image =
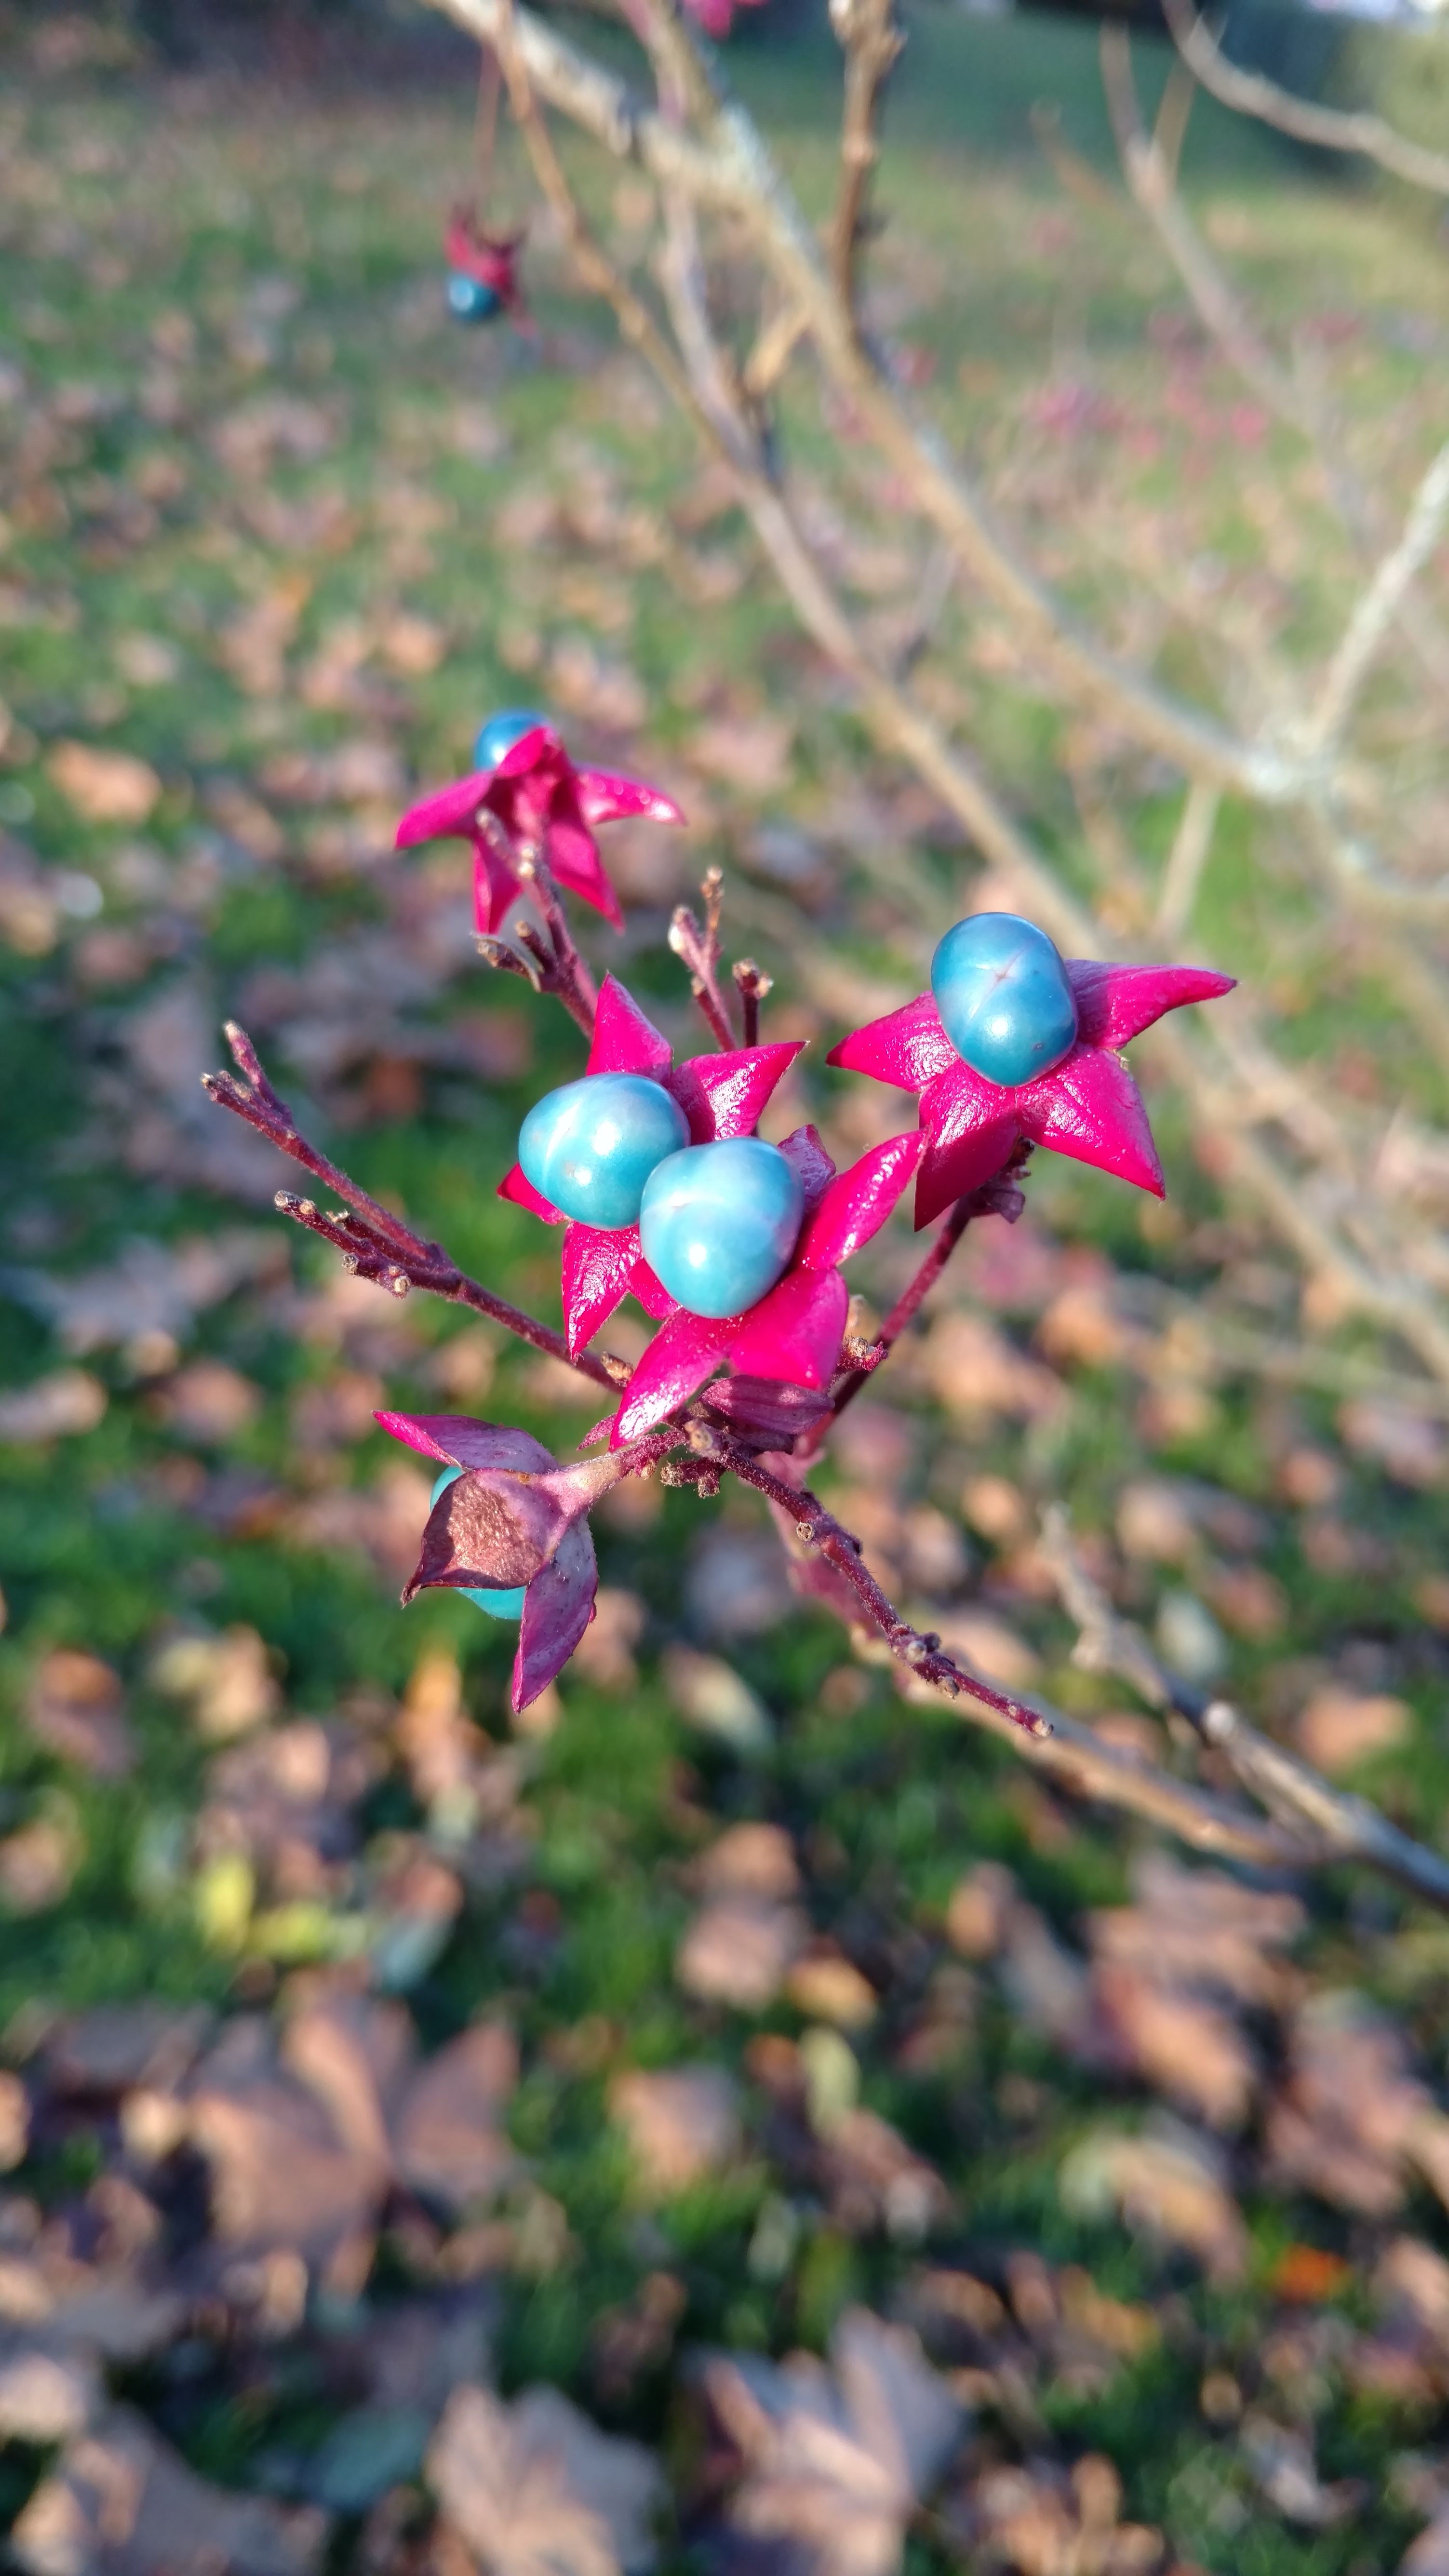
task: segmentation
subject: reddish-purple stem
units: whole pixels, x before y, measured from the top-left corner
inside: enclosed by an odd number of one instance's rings
[[[525,1313],[463,1273],[438,1243],[425,1241],[301,1137],[291,1112],[266,1078],[248,1035],[233,1022],[225,1030],[243,1081],[225,1072],[201,1077],[211,1098],[245,1121],[350,1205],[336,1215],[323,1214],[311,1200],[278,1191],[278,1209],[337,1247],[355,1270],[397,1294],[417,1286],[482,1314],[542,1352],[561,1360],[615,1394],[629,1375],[624,1363],[609,1364],[587,1352],[573,1356],[562,1334]]]
[[[913,1320],[937,1278],[941,1275],[969,1223],[983,1214],[1002,1214],[1011,1223],[1020,1212],[1025,1200],[1016,1182],[1033,1149],[1028,1141],[1021,1138],[996,1174],[957,1201],[949,1212],[922,1263],[886,1319],[867,1364],[855,1366],[839,1380],[833,1394],[831,1419],[836,1418],[887,1358],[892,1347]]]
[[[712,867],[707,872],[701,888],[705,901],[705,921],[703,929],[688,906],[678,906],[673,914],[668,943],[690,972],[692,993],[721,1050],[733,1050],[736,1040],[719,980],[722,871]]]
[[[793,1520],[798,1537],[825,1557],[853,1591],[867,1620],[881,1634],[895,1656],[917,1674],[952,1697],[966,1692],[1034,1737],[1050,1735],[1050,1725],[1038,1712],[966,1672],[941,1650],[939,1638],[917,1631],[901,1618],[863,1561],[859,1543],[809,1490],[791,1485],[725,1435],[717,1435],[712,1449],[720,1464],[757,1490]]]

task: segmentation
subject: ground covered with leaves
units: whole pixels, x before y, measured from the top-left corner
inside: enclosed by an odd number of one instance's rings
[[[233,1012],[339,1159],[493,1286],[553,1317],[556,1246],[494,1195],[529,1099],[582,1068],[576,1032],[474,956],[465,853],[390,854],[394,819],[418,784],[455,775],[491,706],[540,701],[586,753],[676,792],[690,832],[620,829],[609,847],[632,927],[597,939],[678,1044],[702,1042],[664,928],[708,861],[727,866],[727,928],[777,973],[765,1035],[812,1037],[777,1124],[813,1116],[843,1158],[902,1123],[898,1101],[821,1065],[844,1025],[919,988],[889,876],[911,869],[950,919],[990,891],[931,803],[870,751],[771,591],[723,494],[533,227],[537,345],[448,326],[438,216],[467,160],[468,90],[315,95],[97,63],[64,19],[12,67],[3,117],[5,340],[0,355],[0,1083],[6,1100],[0,1278],[0,1907],[0,2495],[14,2564],[31,2571],[717,2571],[854,2576],[967,2568],[1055,2576],[1449,2570],[1449,2150],[1443,1926],[1367,1880],[1260,1882],[1072,1803],[792,1597],[762,1506],[626,1484],[603,1511],[600,1615],[556,1690],[509,1722],[509,1633],[436,1592],[401,1612],[428,1484],[372,1426],[380,1404],[520,1421],[563,1455],[598,1411],[597,1391],[476,1324],[354,1281],[270,1212],[285,1167],[200,1091]],[[1446,1424],[1317,1314],[1154,1099],[1174,1193],[1162,1211],[1073,1166],[1034,1174],[1022,1224],[978,1228],[915,1338],[841,1425],[825,1489],[897,1599],[977,1670],[1056,1699],[1128,1751],[1189,1763],[1157,1719],[1077,1668],[1039,1540],[1041,1505],[1065,1498],[1092,1568],[1174,1659],[1432,1842],[1445,1833]],[[1246,626],[1321,624],[1310,501],[1274,500],[1260,464],[1275,435],[1213,365],[1103,174],[1075,36],[968,22],[921,31],[895,130],[878,315],[1084,589],[1103,584],[1111,548],[1165,580],[1236,585]],[[1197,180],[1213,224],[1413,428],[1449,331],[1442,257],[1410,222],[1207,124]],[[1218,946],[1292,993],[1303,1045],[1347,1096],[1442,1106],[1393,1013],[1346,1027],[1307,912],[1244,907],[1230,859],[1203,895]],[[842,578],[882,633],[913,612],[916,568],[881,489],[828,530]],[[820,54],[745,59],[806,185],[826,168]],[[1000,700],[990,635],[949,706],[1030,766],[1046,736]],[[903,1223],[860,1266],[878,1311],[913,1265]],[[1191,487],[1199,553],[1160,558],[1169,504]],[[1060,77],[1066,119],[1034,157],[1024,109]],[[597,204],[624,249],[648,213],[627,180]],[[1135,780],[1134,828],[1161,847],[1166,809],[1150,770]]]

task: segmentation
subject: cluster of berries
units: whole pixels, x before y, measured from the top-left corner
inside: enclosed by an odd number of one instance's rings
[[[669,1044],[614,976],[604,980],[585,1075],[545,1095],[527,1114],[501,1194],[564,1229],[562,1292],[569,1349],[577,1354],[631,1292],[660,1327],[631,1377],[608,1432],[615,1447],[654,1427],[726,1365],[738,1379],[826,1390],[840,1365],[848,1302],[840,1266],[881,1227],[914,1175],[917,1227],[1000,1172],[1022,1140],[1051,1147],[1162,1195],[1163,1179],[1142,1101],[1117,1049],[1171,1008],[1225,994],[1234,980],[1210,970],[1064,960],[1043,930],[1016,915],[987,911],[955,923],[935,949],[928,994],[845,1038],[827,1061],[920,1094],[920,1121],[838,1173],[813,1126],[769,1144],[757,1124],[799,1041],[729,1049],[674,1064]],[[573,765],[547,719],[529,709],[495,714],[477,736],[474,772],[403,818],[398,845],[464,832],[475,846],[475,909],[481,932],[499,930],[537,852],[562,884],[618,925],[621,918],[593,839],[594,824],[627,813],[678,822],[679,809],[652,787]],[[519,1615],[522,1591],[469,1594],[496,1616]],[[437,1480],[434,1501],[461,1471],[453,1465]]]

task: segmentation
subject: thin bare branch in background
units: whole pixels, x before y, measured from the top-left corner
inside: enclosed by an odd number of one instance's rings
[[[1206,328],[1259,399],[1313,441],[1320,426],[1293,379],[1282,367],[1204,245],[1177,192],[1175,163],[1144,126],[1132,68],[1130,33],[1126,27],[1104,19],[1100,32],[1100,50],[1104,88],[1123,169],[1135,200],[1148,217],[1178,271]]]
[[[1181,278],[1199,316],[1227,360],[1266,407],[1309,443],[1318,458],[1330,502],[1365,564],[1382,552],[1386,537],[1385,515],[1374,492],[1366,487],[1344,451],[1327,402],[1300,348],[1292,371],[1275,354],[1189,214],[1176,184],[1177,150],[1163,146],[1163,120],[1174,86],[1170,80],[1153,137],[1144,130],[1132,73],[1129,34],[1126,28],[1105,23],[1100,36],[1103,81],[1125,178]],[[1405,583],[1393,598],[1388,615],[1401,625],[1423,668],[1441,693],[1449,690],[1449,637],[1424,603],[1411,596],[1411,583]],[[1320,765],[1335,736],[1321,741],[1310,729],[1296,737],[1304,756]]]
[[[1449,516],[1449,444],[1445,443],[1429,466],[1418,487],[1397,545],[1382,561],[1370,585],[1358,603],[1331,664],[1306,729],[1306,743],[1311,752],[1323,753],[1340,740],[1352,710],[1389,632],[1412,587],[1442,541]]]
[[[831,0],[830,22],[846,56],[845,96],[841,132],[841,178],[831,233],[831,263],[838,293],[847,313],[856,314],[858,254],[869,219],[869,184],[879,157],[878,123],[883,88],[906,40],[894,21],[894,0]]]
[[[902,477],[915,509],[935,526],[986,595],[1011,618],[1054,687],[1120,721],[1136,738],[1184,768],[1275,803],[1293,800],[1312,783],[1296,759],[1277,745],[1244,741],[1214,719],[1115,659],[1024,562],[933,428],[916,422],[876,356],[843,311],[814,233],[790,195],[752,119],[733,99],[713,117],[707,137],[686,131],[584,57],[516,0],[431,0],[470,32],[494,41],[535,116],[541,98],[581,125],[616,155],[637,160],[660,185],[679,187],[699,210],[732,213],[790,309],[801,312],[824,372]],[[568,237],[578,242],[576,206]]]
[[[1152,148],[1170,181],[1175,184],[1197,86],[1194,76],[1182,63],[1175,63],[1164,87],[1152,133]]]
[[[502,84],[501,68],[495,50],[486,46],[481,49],[479,79],[475,116],[474,143],[475,202],[480,216],[486,213],[490,202],[496,154],[498,113]]]
[[[1259,74],[1246,72],[1229,62],[1190,0],[1164,0],[1164,13],[1177,46],[1197,80],[1223,104],[1300,140],[1332,151],[1363,155],[1409,183],[1435,194],[1449,194],[1449,157],[1419,146],[1374,113],[1327,108],[1302,99]]]
[[[1052,1504],[1043,1519],[1043,1556],[1055,1579],[1063,1604],[1080,1629],[1073,1659],[1088,1671],[1111,1673],[1129,1682],[1148,1705],[1184,1718],[1204,1744],[1224,1756],[1238,1779],[1276,1818],[1303,1836],[1315,1859],[1366,1862],[1435,1906],[1449,1907],[1449,1861],[1405,1835],[1367,1801],[1335,1789],[1307,1764],[1260,1732],[1232,1705],[1187,1683],[1160,1660],[1140,1631],[1118,1615],[1103,1589],[1088,1572],[1073,1542],[1065,1508]]]
[[[1195,781],[1189,786],[1165,867],[1153,923],[1153,934],[1168,944],[1180,937],[1190,926],[1215,830],[1221,801],[1217,789]]]

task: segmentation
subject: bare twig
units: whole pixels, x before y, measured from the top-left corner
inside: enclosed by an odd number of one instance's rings
[[[241,1118],[348,1204],[345,1210],[327,1216],[310,1200],[279,1191],[278,1209],[340,1249],[352,1270],[401,1296],[415,1286],[466,1306],[613,1392],[628,1380],[627,1363],[585,1353],[572,1355],[562,1334],[541,1323],[460,1271],[440,1244],[426,1240],[357,1184],[301,1136],[291,1112],[266,1078],[249,1037],[237,1024],[228,1022],[225,1030],[242,1080],[226,1072],[202,1075],[203,1086],[216,1103]]]
[[[773,988],[773,978],[758,966],[752,958],[736,960],[731,969],[731,974],[740,998],[744,1046],[751,1047],[759,1042],[760,1004]]]
[[[692,992],[719,1045],[728,1051],[736,1042],[719,978],[720,960],[719,930],[722,907],[722,870],[711,866],[701,884],[706,912],[703,927],[688,906],[678,905],[673,915],[668,936],[669,948],[680,957],[689,972]]]
[[[906,41],[894,22],[894,0],[831,0],[830,22],[846,56],[845,89],[841,136],[841,176],[831,235],[831,263],[839,297],[848,315],[856,316],[858,250],[868,222],[867,204],[871,177],[879,157],[878,120],[883,87]]]
[[[480,218],[486,214],[490,200],[496,151],[497,120],[501,86],[500,68],[496,53],[485,43],[480,50],[480,70],[475,114],[474,145],[475,203]]]
[[[1330,109],[1302,99],[1260,75],[1244,71],[1229,63],[1190,0],[1164,0],[1164,13],[1183,58],[1202,85],[1226,105],[1305,142],[1370,158],[1397,176],[1432,193],[1449,195],[1449,157],[1413,143],[1376,114]]]
[[[916,601],[905,633],[894,652],[891,671],[898,680],[906,680],[934,638],[955,584],[959,565],[953,552],[938,539],[930,547],[922,570]]]
[[[1127,26],[1104,19],[1099,35],[1103,82],[1122,165],[1134,198],[1149,218],[1179,272],[1206,327],[1261,402],[1313,441],[1320,426],[1299,388],[1278,361],[1204,245],[1177,192],[1174,167],[1155,136],[1149,136],[1142,120],[1131,63],[1131,39]]]
[[[1388,633],[1415,582],[1441,542],[1449,514],[1449,444],[1444,443],[1418,485],[1399,540],[1382,562],[1356,607],[1326,675],[1322,690],[1305,729],[1304,742],[1310,754],[1321,754],[1339,742],[1354,705]]]
[[[1065,1508],[1052,1504],[1043,1518],[1043,1555],[1054,1576],[1064,1605],[1080,1629],[1073,1659],[1085,1669],[1113,1673],[1127,1681],[1149,1705],[1184,1718],[1204,1744],[1224,1755],[1240,1783],[1302,1841],[1302,1858],[1316,1862],[1353,1861],[1371,1866],[1428,1902],[1449,1911],[1449,1861],[1405,1835],[1368,1802],[1336,1789],[1308,1764],[1265,1736],[1228,1702],[1194,1688],[1159,1659],[1139,1629],[1121,1618],[1086,1568],[1072,1542]]]
[[[959,1199],[948,1213],[923,1261],[884,1322],[867,1365],[856,1365],[839,1378],[832,1392],[832,1418],[837,1417],[882,1364],[915,1317],[934,1284],[942,1274],[970,1222],[985,1215],[996,1214],[1013,1224],[1025,1208],[1025,1193],[1019,1185],[1033,1149],[1029,1140],[1020,1139],[999,1171],[993,1177]]]
[[[1175,182],[1197,85],[1193,76],[1182,63],[1175,63],[1165,84],[1153,130],[1153,147],[1171,179]]]
[[[754,346],[740,370],[741,389],[753,400],[762,400],[774,389],[808,328],[806,317],[798,307],[782,306],[761,327]]]
[[[1215,788],[1196,781],[1190,783],[1164,871],[1153,923],[1154,935],[1166,942],[1175,941],[1191,923],[1218,816],[1221,798]]]
[[[592,1037],[598,1006],[598,988],[572,937],[553,876],[541,859],[524,862],[520,872],[531,878],[536,898],[548,929],[549,947],[546,956],[533,949],[540,962],[540,989],[555,994],[586,1037]]]

